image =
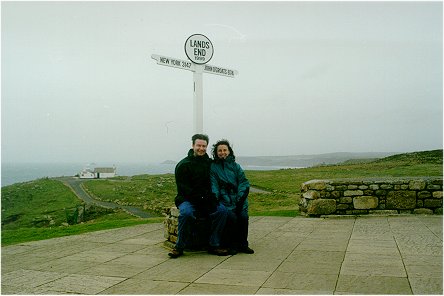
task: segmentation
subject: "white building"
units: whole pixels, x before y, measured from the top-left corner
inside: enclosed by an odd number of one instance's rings
[[[92,169],[87,168],[85,169],[79,173],[79,178],[84,179],[92,179],[96,178],[96,177],[93,171],[90,170]]]
[[[116,176],[116,168],[114,167],[103,167],[101,168],[95,168],[94,171],[95,176],[96,174],[96,178],[102,179],[100,178],[111,178]]]
[[[96,179],[111,178],[116,176],[116,168],[114,167],[103,167],[101,168],[94,168],[94,170],[87,168],[83,169],[79,174],[79,178],[84,179]]]

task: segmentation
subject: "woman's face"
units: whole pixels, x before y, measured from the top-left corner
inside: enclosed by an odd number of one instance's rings
[[[226,159],[226,158],[230,153],[230,152],[227,145],[226,145],[220,144],[222,145],[218,145],[217,150],[217,154],[218,158],[222,159]]]

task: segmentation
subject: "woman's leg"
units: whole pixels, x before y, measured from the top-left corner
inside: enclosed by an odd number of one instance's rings
[[[217,207],[216,211],[210,214],[211,224],[211,231],[210,235],[209,242],[210,247],[215,248],[220,247],[222,235],[225,228],[226,223],[227,219],[228,211],[224,205],[220,204]]]
[[[237,218],[236,214],[233,210],[228,210],[227,221],[224,232],[223,243],[225,246],[231,249],[235,249],[238,247],[237,240],[238,242]]]
[[[237,217],[237,222],[238,238],[237,236],[238,243],[240,248],[243,248],[248,247],[249,243],[248,242],[248,233],[249,223],[248,208],[244,208]]]

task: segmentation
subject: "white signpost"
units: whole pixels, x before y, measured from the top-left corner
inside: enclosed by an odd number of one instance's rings
[[[203,133],[203,89],[202,74],[206,73],[219,75],[234,78],[234,76],[238,74],[238,71],[222,67],[207,65],[208,61],[212,58],[214,50],[211,41],[203,35],[199,34],[194,34],[187,39],[185,43],[185,52],[190,61],[183,60],[160,55],[152,54],[151,58],[155,59],[159,65],[167,66],[191,71],[193,72],[194,88],[194,129],[195,133]]]

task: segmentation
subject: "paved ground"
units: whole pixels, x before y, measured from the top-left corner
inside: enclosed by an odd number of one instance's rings
[[[253,255],[241,254],[224,257],[219,257],[202,252],[188,253],[177,259],[169,259],[168,252],[163,246],[163,227],[161,223],[143,225],[17,245],[2,248],[2,294],[62,294],[66,293],[85,294],[443,294],[442,241],[442,216],[409,216],[342,218],[312,218],[252,217],[250,223],[250,246],[256,251]]]

